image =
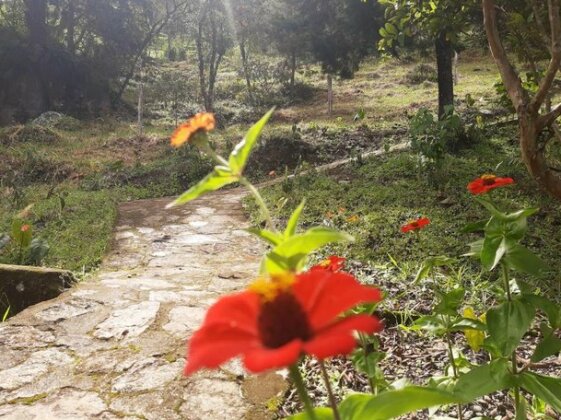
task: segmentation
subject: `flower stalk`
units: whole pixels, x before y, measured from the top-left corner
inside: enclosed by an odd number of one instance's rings
[[[333,411],[334,420],[341,420],[341,417],[339,413],[337,403],[332,388],[327,370],[323,361],[319,360],[318,362],[321,370],[324,382],[325,383],[330,405]]]
[[[297,365],[294,364],[289,367],[290,376],[293,382],[301,400],[304,406],[306,412],[310,420],[318,420],[315,412],[313,406],[302,377]]]

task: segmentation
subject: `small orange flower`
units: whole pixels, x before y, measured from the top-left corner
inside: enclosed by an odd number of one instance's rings
[[[190,141],[195,135],[201,132],[208,132],[214,130],[215,126],[215,118],[213,114],[209,113],[198,113],[188,121],[182,124],[176,129],[171,138],[171,145],[174,147],[179,147],[185,143]]]
[[[360,221],[360,217],[357,215],[351,215],[346,219],[348,223],[358,223]]]
[[[346,212],[346,209],[342,207],[341,206],[338,210],[339,213],[341,214]]]
[[[275,177],[276,175],[276,171],[272,170],[273,171],[270,171],[268,175],[271,177]]]
[[[430,220],[425,217],[423,217],[416,220],[411,221],[405,225],[401,227],[401,232],[406,233],[412,231],[419,230],[430,224]]]
[[[334,218],[335,216],[334,212],[328,211],[325,215],[326,218],[330,220]]]
[[[25,232],[29,231],[30,227],[30,225],[29,224],[25,224],[21,226],[20,230],[21,232]]]
[[[493,189],[504,186],[514,184],[514,180],[511,178],[503,178],[490,174],[486,174],[469,183],[467,187],[471,194],[475,195],[479,195],[484,194]]]

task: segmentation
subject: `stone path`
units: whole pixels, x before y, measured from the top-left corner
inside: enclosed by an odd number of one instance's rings
[[[79,284],[56,299],[29,308],[0,326],[0,419],[72,420],[85,419],[264,419],[271,418],[277,398],[287,386],[277,373],[254,378],[246,375],[238,362],[232,362],[219,371],[201,373],[190,378],[182,377],[186,340],[201,323],[206,310],[219,296],[242,288],[255,276],[263,248],[242,229],[247,225],[240,202],[243,194],[239,189],[209,195],[189,205],[172,210],[165,210],[166,200],[146,200],[122,205],[113,250],[95,277]]]

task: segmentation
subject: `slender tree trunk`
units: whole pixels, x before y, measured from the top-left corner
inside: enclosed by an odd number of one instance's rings
[[[438,112],[439,118],[443,117],[446,107],[454,105],[454,87],[453,64],[453,57],[454,51],[450,42],[446,37],[446,33],[441,31],[435,42],[435,47],[437,62],[438,85],[439,107]]]
[[[47,5],[46,0],[25,0],[25,19],[30,43],[34,46],[44,46],[47,41]]]
[[[290,64],[291,66],[290,71],[291,69],[290,83],[290,87],[292,95],[294,96],[295,92],[295,84],[296,64],[297,63],[296,56],[296,52],[293,50],[291,53],[291,60]]]
[[[254,100],[251,82],[251,77],[249,68],[249,64],[247,54],[245,43],[245,39],[241,38],[239,43],[240,55],[242,60],[242,64],[245,78],[248,95],[249,100],[251,104],[254,104]]]
[[[70,54],[74,55],[76,50],[75,35],[76,20],[76,16],[75,3],[71,0],[68,5],[68,9],[66,13],[66,36],[65,34],[66,42],[67,49]]]
[[[140,72],[139,90],[138,99],[138,134],[140,137],[143,133],[143,116],[144,94],[144,79],[143,68],[141,65]]]
[[[332,75],[328,73],[327,76],[328,96],[328,115],[332,117],[333,111],[333,84]]]
[[[459,82],[459,53],[456,51],[454,51],[453,64],[453,74],[454,86],[456,86]]]

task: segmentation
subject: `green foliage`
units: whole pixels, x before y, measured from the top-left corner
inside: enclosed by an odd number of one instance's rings
[[[412,150],[418,154],[418,163],[419,171],[427,176],[430,182],[437,182],[442,173],[447,151],[455,150],[466,136],[464,126],[460,117],[454,112],[453,108],[447,108],[445,113],[441,120],[436,119],[432,113],[426,108],[421,108],[414,117],[410,120],[409,127],[409,134],[411,141]]]

